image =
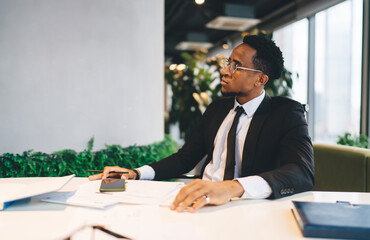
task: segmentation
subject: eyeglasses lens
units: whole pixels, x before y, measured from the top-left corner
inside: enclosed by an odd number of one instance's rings
[[[223,69],[226,69],[229,65],[230,67],[230,72],[233,73],[235,72],[236,68],[236,63],[233,61],[228,60],[230,59],[225,59],[223,62]]]

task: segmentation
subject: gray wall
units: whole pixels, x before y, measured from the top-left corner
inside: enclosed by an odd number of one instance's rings
[[[91,137],[95,137],[95,150],[103,148],[105,144],[119,144],[123,146],[134,144],[142,145],[163,139],[163,101],[164,0],[0,0],[0,154],[6,152],[21,152],[28,149],[49,152],[68,148],[80,151],[86,148],[86,144]]]

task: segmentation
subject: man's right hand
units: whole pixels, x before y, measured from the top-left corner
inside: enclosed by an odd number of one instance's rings
[[[106,167],[105,167],[103,172],[101,173],[89,176],[89,180],[91,181],[96,180],[109,178],[113,178],[130,179],[136,179],[137,176],[135,172],[129,169],[118,167],[120,166],[108,166]],[[124,174],[116,173],[109,173],[114,171],[117,172],[129,172],[127,173],[122,173]]]

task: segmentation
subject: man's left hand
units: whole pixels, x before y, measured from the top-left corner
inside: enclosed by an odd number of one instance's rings
[[[228,202],[234,197],[240,197],[245,192],[242,186],[237,180],[230,180],[219,182],[215,182],[197,179],[186,186],[181,189],[179,193],[170,207],[171,210],[176,210],[177,212],[181,212],[187,209],[190,212],[195,212],[200,208],[208,204],[216,205],[220,205],[224,204]]]

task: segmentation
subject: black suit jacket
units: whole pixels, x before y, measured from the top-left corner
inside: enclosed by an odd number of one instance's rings
[[[244,145],[242,161],[242,177],[254,175],[259,175],[269,184],[272,189],[272,193],[270,198],[278,198],[309,190],[313,187],[314,179],[313,147],[309,136],[303,107],[300,103],[284,97],[270,97],[266,94],[264,99],[254,115],[249,128]],[[170,179],[181,175],[190,171],[200,161],[207,155],[202,172],[203,173],[205,166],[211,161],[214,147],[214,140],[218,130],[224,119],[234,105],[234,98],[228,98],[215,101],[208,107],[203,116],[196,131],[178,152],[158,162],[149,165],[155,170],[155,180]]]

